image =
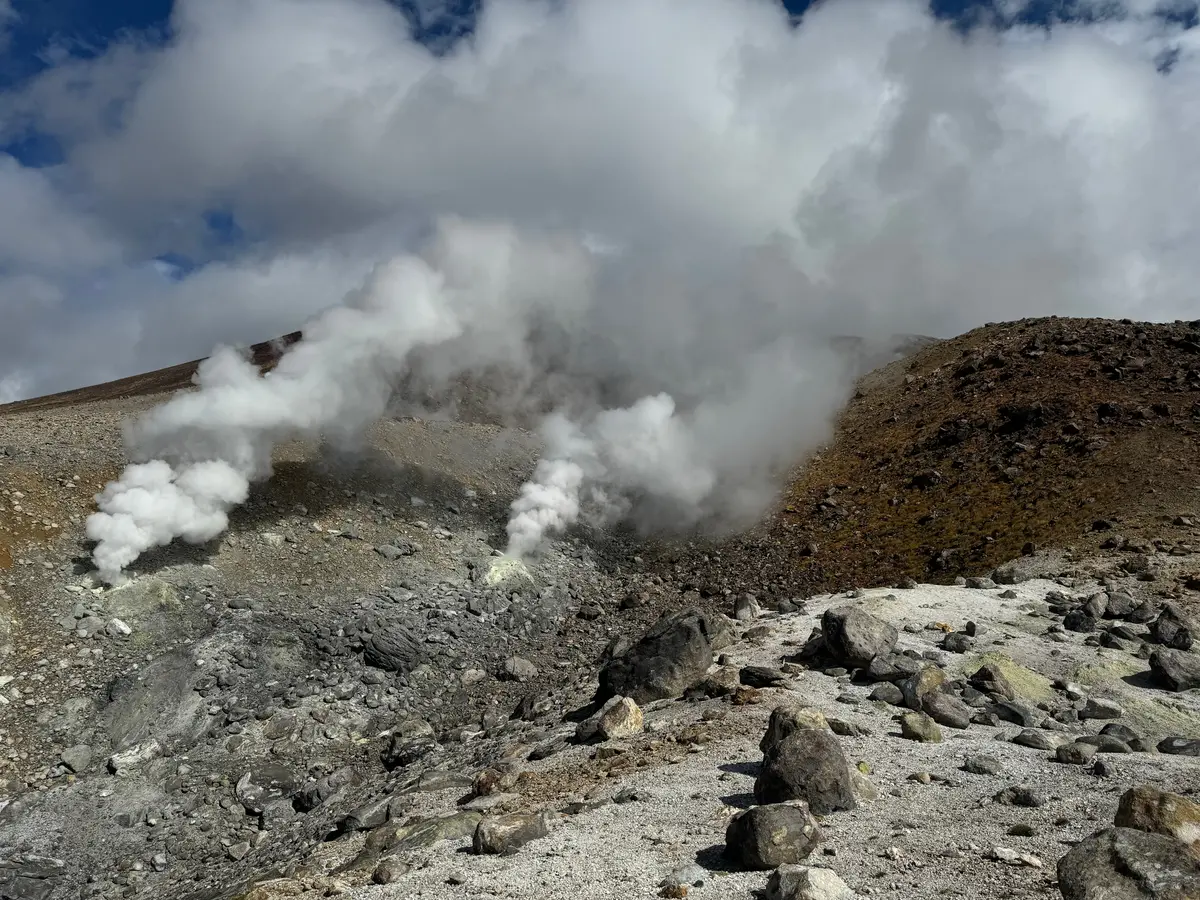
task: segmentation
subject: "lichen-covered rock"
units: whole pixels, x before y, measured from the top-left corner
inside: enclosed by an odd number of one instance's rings
[[[1057,868],[1059,888],[1065,900],[1193,900],[1200,895],[1200,859],[1182,850],[1174,838],[1127,828],[1114,827],[1101,831],[1082,841],[1060,859]]]
[[[901,735],[908,739],[923,742],[941,742],[943,738],[938,724],[929,716],[923,713],[914,712],[900,716]]]
[[[771,869],[784,864],[796,863],[810,855],[823,836],[819,825],[804,805],[787,803],[753,807],[735,816],[729,824],[726,833],[726,854],[743,868],[754,870]]]
[[[772,710],[767,729],[758,747],[765,754],[796,731],[803,729],[831,730],[825,716],[818,709],[797,705],[779,705]]]
[[[1200,851],[1200,804],[1180,795],[1159,790],[1149,785],[1140,785],[1129,790],[1121,797],[1114,823],[1117,827],[1135,829],[1151,833],[1169,836]]]

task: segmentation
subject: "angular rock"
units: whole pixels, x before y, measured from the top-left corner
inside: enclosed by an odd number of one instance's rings
[[[1076,742],[1095,746],[1100,753],[1132,753],[1132,748],[1117,737],[1105,734],[1096,735],[1084,735],[1076,737]]]
[[[689,686],[703,677],[712,661],[710,638],[713,630],[707,617],[697,609],[689,608],[675,614],[662,617],[639,642],[622,655],[609,661],[600,672],[600,683],[596,700],[606,700],[614,696],[628,697],[642,705],[656,700],[679,696]]]
[[[1149,785],[1140,785],[1127,791],[1121,797],[1114,823],[1118,828],[1131,828],[1150,833],[1169,836],[1200,851],[1200,804],[1180,795],[1159,790]]]
[[[107,762],[108,769],[113,775],[121,776],[156,757],[162,752],[162,747],[155,739],[147,742],[113,754],[109,758]]]
[[[807,802],[810,811],[817,815],[826,815],[839,810],[851,810],[857,807],[851,769],[835,736],[831,732],[808,728],[798,730],[768,749],[754,787],[755,800],[761,805],[800,800]]]
[[[970,651],[974,646],[975,642],[973,638],[961,632],[954,632],[946,635],[943,639],[941,643],[942,648],[949,652],[962,654]]]
[[[1170,736],[1161,740],[1157,746],[1157,750],[1161,753],[1172,755],[1178,755],[1200,757],[1200,739],[1192,739],[1176,736]]]
[[[242,776],[235,787],[235,795],[248,812],[256,814],[261,813],[265,805],[276,800],[289,798],[295,794],[298,788],[297,778],[290,769],[283,765],[272,763],[266,763],[256,766]]]
[[[457,840],[473,835],[482,819],[482,814],[475,811],[461,811],[447,816],[406,822],[401,824],[391,821],[371,831],[364,844],[364,852],[369,854],[391,851],[409,851],[428,847],[446,840]]]
[[[1079,716],[1080,720],[1089,719],[1117,719],[1123,715],[1124,711],[1120,705],[1113,701],[1101,698],[1089,697],[1083,709],[1079,710]]]
[[[1037,727],[1043,723],[1047,717],[1045,712],[1019,700],[1000,700],[994,706],[994,711],[1002,719],[1028,728]]]
[[[785,865],[778,868],[768,879],[765,895],[766,900],[855,900],[856,895],[836,873],[829,869],[795,865]]]
[[[1195,625],[1179,606],[1173,603],[1167,603],[1151,625],[1150,639],[1171,649],[1186,650],[1191,648],[1197,630]]]
[[[1100,734],[1113,737],[1128,745],[1135,752],[1149,752],[1149,745],[1132,729],[1120,723],[1108,723],[1101,729]]]
[[[796,863],[810,855],[823,836],[819,825],[804,805],[787,803],[752,807],[734,817],[728,825],[726,833],[726,853],[741,867],[752,870],[772,869],[784,864]]]
[[[1029,786],[1010,786],[996,793],[993,797],[993,801],[1002,805],[1035,808],[1046,805],[1048,799],[1042,794]]]
[[[87,745],[77,745],[63,751],[61,755],[62,763],[75,774],[84,772],[90,766],[93,756],[93,749]]]
[[[1016,698],[1016,691],[1000,667],[993,663],[986,663],[969,677],[968,683],[978,691],[1012,701]]]
[[[542,812],[536,813],[522,813],[483,819],[475,830],[472,841],[473,853],[480,854],[511,855],[530,841],[545,837],[548,833],[549,814]]]
[[[1054,751],[1068,740],[1065,736],[1034,729],[1025,729],[1012,740],[1014,744],[1044,751]]]
[[[506,680],[521,682],[526,682],[536,677],[538,673],[536,666],[531,662],[521,657],[513,656],[504,661],[503,673]]]
[[[1138,605],[1137,601],[1128,593],[1116,591],[1108,592],[1105,613],[1105,618],[1114,619],[1122,619],[1128,617]]]
[[[376,884],[384,885],[394,883],[410,871],[410,866],[395,856],[387,856],[379,861],[372,874],[372,881]]]
[[[893,626],[871,615],[857,606],[826,610],[822,617],[822,630],[826,650],[837,662],[852,668],[867,666],[875,657],[892,653],[898,639],[898,632]]]
[[[990,756],[976,755],[967,758],[962,766],[963,770],[971,774],[993,776],[1003,774],[1003,765],[1000,760]]]
[[[617,740],[641,733],[644,727],[644,719],[642,711],[631,698],[622,697],[602,714],[596,724],[597,732],[603,740]]]
[[[884,682],[877,685],[872,691],[868,699],[875,701],[881,701],[894,706],[904,706],[904,695],[902,690],[894,684],[888,682]]]
[[[747,594],[742,594],[736,600],[734,604],[733,615],[735,620],[743,622],[751,621],[757,618],[761,615],[761,608],[753,595]]]
[[[764,688],[778,686],[788,682],[788,675],[780,670],[769,667],[752,665],[741,668],[739,672],[739,682],[743,685],[756,688]]]
[[[1059,888],[1065,900],[1188,900],[1200,896],[1200,858],[1181,851],[1179,843],[1172,838],[1127,828],[1108,828],[1083,840],[1060,859],[1057,868]]]
[[[904,695],[905,705],[910,709],[918,711],[922,709],[924,699],[927,694],[940,690],[946,681],[946,675],[941,669],[934,666],[928,666],[914,675],[906,679],[899,685]]]
[[[1169,690],[1177,692],[1200,688],[1200,655],[1186,651],[1171,649],[1157,649],[1150,655],[1150,664],[1152,676],[1156,683]]]
[[[900,682],[918,673],[923,665],[917,660],[903,654],[893,653],[877,656],[871,660],[866,669],[866,676],[869,680],[877,682]]]
[[[1097,622],[1095,618],[1089,615],[1082,609],[1075,609],[1068,612],[1064,617],[1063,622],[1063,626],[1066,630],[1078,633],[1090,633],[1095,631],[1097,627]]]

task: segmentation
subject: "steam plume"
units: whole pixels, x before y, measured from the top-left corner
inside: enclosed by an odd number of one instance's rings
[[[197,393],[176,399],[130,430],[127,444],[136,466],[105,492],[90,527],[106,577],[172,535],[199,541],[216,532],[249,483],[269,475],[271,447],[286,435],[351,434],[380,413],[400,380],[437,388],[461,375],[505,371],[493,401],[504,414],[556,411],[543,425],[547,455],[514,504],[509,551],[521,555],[571,523],[631,519],[644,528],[738,525],[762,509],[777,473],[821,439],[848,383],[825,344],[831,334],[956,333],[985,321],[1049,314],[1190,318],[1200,269],[1200,197],[1192,171],[1200,136],[1200,44],[1177,3],[1080,1],[1069,5],[1092,19],[1045,28],[981,28],[965,35],[932,16],[925,0],[833,0],[813,5],[796,24],[774,0],[485,0],[473,38],[440,57],[419,46],[395,6],[380,0],[176,0],[169,42],[124,44],[99,57],[54,65],[19,92],[0,95],[0,130],[30,121],[64,147],[63,165],[37,171],[0,156],[0,394],[38,392],[135,372],[205,352],[216,343],[272,337],[317,313],[304,339],[265,380],[229,350],[206,363]],[[211,245],[206,213],[226,207],[255,240],[234,243],[220,259],[168,279],[128,262]],[[418,237],[443,216],[446,223],[420,253]],[[1017,0],[991,6],[1009,16],[1032,4]]]

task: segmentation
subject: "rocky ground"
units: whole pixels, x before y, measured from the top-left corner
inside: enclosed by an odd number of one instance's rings
[[[0,410],[0,898],[248,898],[356,894],[365,897],[751,896],[776,881],[770,897],[1059,896],[1100,900],[1089,888],[1149,868],[1158,874],[1120,897],[1198,898],[1193,871],[1161,861],[1200,836],[1186,797],[1200,791],[1200,658],[1192,648],[1200,539],[1186,473],[1200,461],[1178,398],[1164,424],[1122,414],[1105,426],[1125,475],[1083,458],[1074,485],[1176,478],[1135,503],[1125,486],[1095,504],[1033,532],[1069,549],[971,553],[935,572],[919,554],[868,570],[868,494],[831,482],[799,531],[783,516],[755,535],[717,547],[662,547],[581,533],[555,543],[525,571],[499,560],[508,503],[536,461],[536,439],[497,425],[387,419],[357,449],[290,444],[221,540],[200,548],[173,545],[139,559],[131,585],[108,590],[93,583],[83,524],[95,493],[123,464],[119,423],[156,400],[135,388]],[[910,543],[941,544],[954,517],[970,537],[977,460],[1017,439],[994,425],[978,425],[944,469],[958,474],[907,491],[879,532],[883,548],[904,522]],[[906,374],[927,369],[937,344],[863,381],[863,397],[908,421]],[[849,411],[841,438],[796,483],[789,503],[830,475],[829,459],[855,460],[871,418],[858,405]],[[1135,468],[1128,448],[1159,437],[1181,440],[1169,466]],[[987,417],[985,367],[954,377],[982,422]],[[1135,795],[1115,832],[1089,842],[1088,835],[1113,823],[1120,797],[1146,783],[1181,799]],[[1001,583],[952,584],[956,574],[981,575],[1012,557]],[[1146,337],[1158,365],[1187,327]],[[846,605],[868,616],[844,629],[824,612]],[[1052,425],[1023,438],[1055,460]],[[988,333],[1007,342],[1030,337],[1017,324]],[[918,498],[944,515],[906,519]],[[1137,383],[1100,374],[1106,392]],[[1055,866],[1074,845],[1084,863]]]
[[[702,589],[782,595],[891,583],[905,576],[940,581],[985,571],[1021,554],[1026,547],[1074,547],[1086,553],[1119,542],[1136,549],[1184,553],[1200,546],[1194,513],[1200,506],[1200,323],[1153,324],[1111,320],[1046,318],[991,325],[928,346],[863,378],[832,443],[795,474],[776,512],[752,533],[689,553],[666,547],[659,560],[693,576]]]

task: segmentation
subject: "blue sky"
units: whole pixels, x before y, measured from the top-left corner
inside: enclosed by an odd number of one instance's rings
[[[677,22],[674,0],[561,0],[586,12],[571,31],[551,16],[520,13],[513,2],[463,54],[458,40],[475,29],[480,0],[267,0],[180,0],[182,41],[169,44],[170,0],[0,0],[0,310],[9,326],[0,337],[0,400],[115,377],[205,353],[218,341],[251,342],[289,330],[354,287],[373,264],[411,246],[442,215],[498,217],[520,225],[564,225],[616,246],[674,235],[679,256],[793,241],[793,281],[820,297],[821,317],[844,315],[907,331],[960,329],[1008,313],[1128,311],[1147,318],[1176,312],[1200,273],[1190,248],[1200,207],[1178,184],[1191,182],[1200,125],[1193,110],[1196,4],[1182,0],[936,0],[922,13],[918,0],[787,2],[798,27],[784,35],[755,0],[704,0]],[[531,34],[532,52],[505,52],[517,32]],[[1000,40],[961,40],[971,26],[992,33]],[[738,78],[709,76],[737,58]]]

